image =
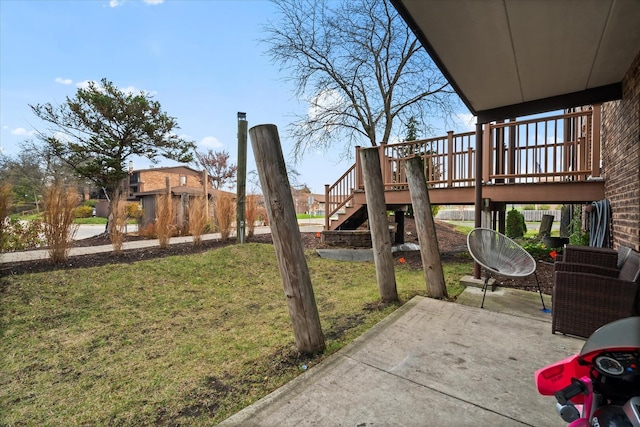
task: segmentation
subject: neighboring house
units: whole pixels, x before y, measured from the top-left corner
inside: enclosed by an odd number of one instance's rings
[[[313,215],[324,215],[325,209],[325,194],[310,194],[309,197],[310,200],[309,213]]]
[[[202,179],[203,175],[201,172],[186,166],[176,166],[174,167],[165,167],[136,170],[132,170],[129,175],[128,181],[125,185],[125,192],[128,200],[137,200],[140,194],[161,190],[166,190],[168,178],[170,188],[177,187],[187,188],[191,191],[198,189],[202,192],[204,188]]]
[[[203,175],[200,171],[184,166],[175,166],[137,170],[132,170],[129,175],[128,182],[125,182],[125,192],[128,201],[139,201],[142,206],[143,214],[141,221],[142,226],[147,226],[155,221],[156,213],[156,199],[158,195],[165,194],[170,191],[176,207],[176,222],[178,226],[185,223],[188,217],[189,200],[195,197],[204,195]],[[213,215],[214,209],[213,201],[218,191],[208,188],[207,195],[209,202],[209,215]]]

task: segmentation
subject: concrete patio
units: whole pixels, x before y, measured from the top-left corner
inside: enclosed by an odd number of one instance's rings
[[[276,391],[221,423],[225,426],[426,426],[559,426],[563,421],[555,412],[555,399],[538,395],[534,382],[534,372],[541,367],[579,351],[585,341],[551,333],[550,314],[539,311],[540,299],[537,293],[501,289],[488,293],[484,309],[479,309],[481,293],[478,289],[467,288],[456,303],[416,297],[345,348]]]

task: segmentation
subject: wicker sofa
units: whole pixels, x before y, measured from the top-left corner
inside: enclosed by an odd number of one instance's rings
[[[566,246],[563,256],[563,260],[555,262],[554,284],[552,300],[552,333],[558,332],[588,338],[597,328],[615,320],[640,314],[640,294],[638,290],[640,281],[640,254],[623,247],[618,251]]]

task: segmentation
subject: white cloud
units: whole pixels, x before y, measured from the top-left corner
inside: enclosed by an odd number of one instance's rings
[[[90,84],[92,83],[96,85],[98,87],[100,87],[99,83],[95,81],[90,80],[86,80],[81,82],[76,83],[76,87],[84,89],[88,89]]]
[[[144,3],[148,5],[158,5],[163,3],[165,1],[163,0],[144,0]]]
[[[457,113],[454,120],[456,125],[462,128],[463,132],[474,131],[476,130],[476,118],[473,114],[469,113]]]
[[[11,134],[21,136],[31,136],[35,134],[35,131],[31,130],[32,131],[27,131],[26,129],[19,127],[11,130]]]
[[[133,86],[129,86],[124,88],[119,88],[119,90],[127,94],[131,94],[131,95],[135,94],[139,94],[142,91]]]
[[[124,0],[110,0],[109,2],[109,6],[113,8],[121,6],[123,3],[124,5]]]
[[[199,145],[206,148],[219,148],[223,146],[223,144],[216,138],[212,136],[207,136],[200,141]]]
[[[56,77],[54,82],[65,85],[70,85],[73,83],[71,79],[68,79],[60,77]]]

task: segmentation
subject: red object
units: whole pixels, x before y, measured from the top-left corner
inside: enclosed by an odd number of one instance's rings
[[[554,249],[553,251],[549,253],[549,254],[553,260],[555,260],[557,255],[557,253]]]
[[[405,258],[402,257],[398,259],[398,262],[402,264],[405,263],[406,263],[406,262]]]

